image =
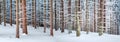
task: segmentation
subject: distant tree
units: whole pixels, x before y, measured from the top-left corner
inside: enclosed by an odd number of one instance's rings
[[[64,0],[61,0],[60,12],[60,17],[61,19],[60,20],[61,32],[64,32]]]
[[[96,32],[96,0],[94,0],[94,32]]]
[[[77,36],[80,36],[80,34],[82,23],[82,14],[80,2],[82,1],[78,0],[78,6],[77,4],[78,8],[78,15],[81,15],[77,17],[78,22],[77,20],[78,26],[78,30],[77,28],[78,33]],[[80,20],[79,21],[79,19],[80,19]]]
[[[20,0],[16,0],[16,38],[19,38],[19,6],[18,1]]]
[[[104,25],[103,26],[104,22],[103,19],[104,21],[104,16],[103,18],[104,14],[103,15],[104,7],[104,1],[106,0],[98,0],[100,1],[99,4],[99,10],[100,8],[98,16],[99,17],[98,22],[98,29],[99,35],[100,37],[103,33],[103,29]]]
[[[57,1],[56,3],[57,0],[54,0],[55,4],[54,2],[54,7],[55,19],[55,30],[57,31],[58,30],[57,21],[57,7],[56,9],[57,5]]]
[[[33,27],[37,28],[36,27],[36,0],[32,0],[32,23]]]
[[[50,35],[53,36],[53,0],[50,0],[49,4],[50,6],[50,12],[49,10],[50,16]]]
[[[86,34],[90,33],[89,32],[89,14],[88,5],[88,1],[90,0],[86,0],[86,25],[85,26],[86,30]]]
[[[0,25],[2,21],[1,22],[2,17],[1,15],[2,11],[1,13],[2,9],[2,5],[1,7],[2,3],[0,1]]]
[[[26,9],[26,0],[22,0],[22,17],[23,15],[22,19],[23,25],[22,24],[23,28],[23,33],[28,34],[27,29],[27,22]]]
[[[76,10],[76,21],[77,25],[76,32],[76,36],[80,36],[80,27],[79,18],[78,14],[79,15],[78,11],[80,11],[79,8],[80,2],[79,4],[80,0],[76,0],[75,3],[76,8],[75,6]]]
[[[10,0],[10,24],[12,27],[12,0]]]
[[[46,32],[46,0],[44,0],[44,21],[43,19],[44,23],[43,21],[44,27],[44,32]]]
[[[71,0],[68,0],[68,29],[69,29],[68,33],[72,33],[72,27],[71,16]]]
[[[3,0],[4,8],[4,26],[6,26],[6,0]]]

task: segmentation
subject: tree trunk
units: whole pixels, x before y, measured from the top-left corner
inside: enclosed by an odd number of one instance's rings
[[[50,3],[50,35],[53,36],[53,0],[50,0],[49,5]]]
[[[104,5],[103,5],[103,16],[104,18],[103,18],[103,21],[104,23],[103,23],[104,28],[103,28],[103,32],[108,32],[106,31],[107,28],[106,28],[106,5],[105,4],[106,3],[106,0],[104,0]],[[118,28],[116,27],[116,28]],[[117,25],[116,25],[117,26]]]
[[[88,7],[88,0],[86,0],[86,24],[85,28],[86,26],[86,31],[87,33],[86,34],[90,33],[89,32],[89,15],[88,10],[89,12]]]
[[[12,27],[12,0],[10,0],[10,24]]]
[[[19,6],[18,1],[20,0],[16,0],[16,38],[19,38],[19,16],[18,9],[19,11],[18,7],[19,9],[18,4]]]
[[[60,19],[61,17],[60,22],[61,28],[61,32],[64,32],[64,2],[65,1],[61,0],[61,7],[60,5],[61,9],[60,12],[61,10],[60,15]]]
[[[40,10],[39,13],[39,28],[41,26],[41,5],[37,5],[40,7],[38,9]],[[40,3],[40,0],[39,1]]]
[[[22,0],[20,0],[20,8],[19,6],[20,10],[19,9],[20,16],[19,14],[20,18],[19,16],[20,22],[19,20],[20,26],[20,28],[23,28],[22,24],[23,24],[22,14],[23,16],[22,11]]]
[[[80,4],[80,0],[76,0],[75,2],[76,10],[76,21],[77,25],[76,34],[77,37],[80,36],[80,27],[79,18],[78,14],[79,16],[79,12],[77,11],[80,11],[80,7],[78,7]]]
[[[34,26],[36,30],[36,0],[32,0],[32,20],[33,28]]]
[[[72,33],[72,27],[71,16],[71,0],[69,0],[68,3],[68,29],[69,29],[68,33]]]
[[[27,22],[26,18],[27,20],[26,11],[26,0],[22,0],[22,6],[23,18],[22,16],[23,22],[23,26],[22,24],[23,28],[23,33],[28,34],[27,29]]]
[[[55,10],[54,8],[55,14],[55,30],[57,31],[58,30],[57,25],[57,15],[56,10],[57,12],[56,6],[57,8],[56,3],[57,5],[56,0],[55,1]]]
[[[6,0],[3,0],[4,6],[4,26],[6,26]]]
[[[35,30],[36,28],[36,0],[34,0],[34,6],[35,4],[34,9],[34,20]]]
[[[78,13],[77,17],[77,21],[78,25],[77,30],[78,31],[77,36],[80,36],[80,33],[82,25],[82,14],[80,6],[81,6],[80,3],[82,1],[78,0],[77,4],[78,3],[77,7],[78,5],[78,10],[77,15]],[[78,17],[78,15],[79,15],[79,16]],[[79,21],[79,19],[80,19],[80,20]]]
[[[96,26],[96,0],[94,0],[94,30],[93,28],[94,32],[98,32],[96,30],[97,27]]]
[[[1,13],[2,9],[1,3],[2,4],[1,2],[0,5],[0,25],[2,21],[1,20],[2,16],[1,15],[2,11]]]
[[[46,0],[44,0],[44,24],[43,22],[44,26],[44,34],[46,31]]]
[[[99,0],[99,5],[100,3],[99,10],[100,8],[98,16],[99,17],[98,20],[98,29],[99,35],[100,37],[103,33],[103,7],[104,9],[103,5],[103,1],[105,0]]]

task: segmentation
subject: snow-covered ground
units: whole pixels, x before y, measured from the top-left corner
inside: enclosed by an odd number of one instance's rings
[[[16,31],[15,27],[16,29],[16,25],[14,25],[11,27],[8,23],[6,27],[4,25],[0,25],[0,42],[120,42],[120,35],[113,35],[105,34],[102,36],[98,36],[98,33],[92,33],[86,34],[86,33],[82,31],[81,34],[81,36],[80,37],[76,37],[76,32],[74,31],[73,30],[72,34],[68,34],[66,29],[65,32],[66,33],[61,33],[60,30],[56,31],[54,31],[54,37],[51,37],[49,34],[50,30],[48,28],[46,33],[43,32],[43,27],[39,27],[36,29],[35,30],[32,26],[28,26],[28,33],[30,34],[27,35],[23,35],[22,32],[21,28],[20,30],[20,38],[19,39],[15,38],[15,32],[16,34],[15,30]]]

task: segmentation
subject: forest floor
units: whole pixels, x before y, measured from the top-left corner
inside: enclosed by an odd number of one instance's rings
[[[60,32],[60,30],[56,31],[54,31],[54,36],[52,36],[54,37],[50,36],[49,32],[50,34],[50,29],[48,28],[45,34],[43,31],[43,27],[37,27],[37,29],[35,29],[31,26],[28,26],[28,35],[26,35],[22,34],[22,30],[20,27],[20,38],[19,39],[15,38],[16,30],[16,25],[13,24],[13,26],[10,26],[8,23],[5,27],[3,24],[3,22],[0,26],[0,42],[120,42],[120,35],[116,35],[104,34],[102,36],[98,36],[98,33],[94,33],[90,32],[89,34],[85,34],[87,33],[83,31],[82,30],[81,35],[80,37],[76,37],[76,32],[74,31],[70,34],[68,34],[68,30],[64,30],[66,31],[63,33]]]

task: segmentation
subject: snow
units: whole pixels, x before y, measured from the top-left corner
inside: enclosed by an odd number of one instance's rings
[[[15,27],[16,29],[16,25],[10,26],[8,23],[5,27],[3,24],[3,22],[1,26],[0,24],[0,42],[119,42],[120,40],[120,35],[115,35],[105,34],[101,36],[98,36],[98,33],[94,33],[90,32],[89,34],[85,34],[87,33],[83,31],[82,30],[81,35],[80,37],[76,37],[76,33],[75,35],[76,32],[74,31],[70,34],[68,34],[68,30],[65,30],[65,33],[61,33],[60,30],[56,31],[54,31],[54,36],[53,37],[49,35],[50,32],[49,27],[46,32],[45,34],[43,31],[43,27],[37,27],[37,29],[35,29],[31,26],[28,26],[28,33],[30,34],[26,35],[23,35],[21,27],[20,30],[20,38],[19,39],[15,38],[15,32],[16,34],[15,30],[16,31]]]

